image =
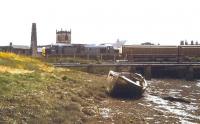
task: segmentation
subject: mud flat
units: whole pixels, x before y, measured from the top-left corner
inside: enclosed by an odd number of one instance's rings
[[[100,113],[99,119],[100,120],[96,122],[103,123],[103,122],[112,123],[167,123],[200,123],[200,92],[199,81],[190,81],[171,79],[153,79],[152,81],[148,81],[149,86],[146,91],[143,97],[139,99],[135,100],[131,99],[122,99],[110,98],[103,100],[99,106],[102,110]],[[176,98],[180,101],[174,101],[162,99],[165,97]]]

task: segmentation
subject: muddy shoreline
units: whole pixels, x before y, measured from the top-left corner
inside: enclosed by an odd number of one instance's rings
[[[200,109],[199,111],[200,105],[200,86],[199,88],[200,82],[196,81],[189,81],[173,79],[154,79],[148,82],[149,87],[148,87],[142,98],[136,100],[132,99],[121,99],[113,98],[109,97],[103,101],[101,103],[99,107],[104,112],[100,112],[98,123],[136,123],[200,123]],[[177,101],[173,101],[162,99],[167,96],[181,98],[185,100],[190,101],[190,103]]]
[[[200,81],[190,81],[175,79],[153,79],[148,81],[148,86],[145,92],[141,98],[134,99],[132,98],[113,98],[106,93],[106,88],[107,84],[106,79],[106,75],[99,75],[91,74],[69,70],[62,70],[52,81],[56,82],[47,85],[43,88],[26,93],[21,93],[15,94],[11,97],[0,96],[1,101],[0,112],[0,122],[5,123],[10,123],[14,122],[23,123],[56,123],[60,124],[64,123],[73,124],[123,124],[128,124],[132,123],[135,124],[158,123],[200,123]],[[190,102],[183,102],[164,99],[165,98],[183,98],[184,100]]]

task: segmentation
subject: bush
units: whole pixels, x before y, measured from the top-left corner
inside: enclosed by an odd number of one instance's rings
[[[62,79],[62,80],[66,81],[67,80],[67,76],[63,76]]]

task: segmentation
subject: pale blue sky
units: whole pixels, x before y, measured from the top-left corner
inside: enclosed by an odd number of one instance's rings
[[[61,29],[61,28],[69,30],[72,29],[72,43],[92,43],[115,42],[117,38],[123,40],[127,40],[127,44],[139,44],[146,41],[156,43],[165,44],[179,44],[180,40],[200,40],[200,7],[199,0],[47,0],[2,0],[0,3],[0,13],[1,17],[0,30],[0,45],[7,45],[10,41],[14,44],[29,45],[30,43],[31,25],[32,21],[37,23],[38,40],[38,44],[48,44],[55,43],[56,35],[56,29]]]

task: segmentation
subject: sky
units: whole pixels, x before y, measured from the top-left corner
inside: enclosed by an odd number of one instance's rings
[[[189,42],[192,40],[200,42],[200,0],[0,0],[0,13],[1,17],[0,24],[0,45],[8,45],[10,41],[17,45],[30,45],[31,35],[31,26],[33,22],[37,24],[37,30],[38,44],[41,45],[56,43],[56,29],[60,31],[61,27],[64,30],[72,30],[72,43],[86,43],[90,44],[109,43],[113,43],[118,39],[127,41],[126,44],[139,44],[145,42],[151,42],[155,44],[168,45],[178,45],[181,40],[186,40]]]

